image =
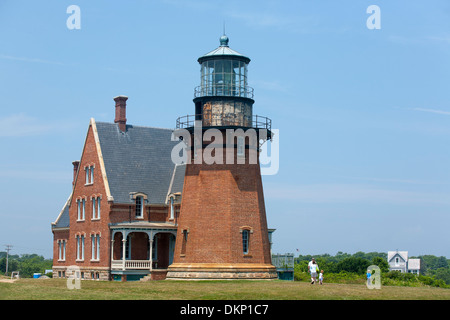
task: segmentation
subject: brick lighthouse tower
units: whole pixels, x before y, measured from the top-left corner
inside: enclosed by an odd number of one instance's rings
[[[225,35],[220,38],[220,47],[200,57],[198,61],[201,66],[201,82],[199,87],[195,88],[195,114],[178,118],[176,132],[182,137],[187,146],[187,159],[180,214],[173,263],[168,267],[167,279],[273,279],[277,277],[276,269],[271,263],[270,248],[259,160],[260,144],[271,137],[271,120],[265,117],[253,115],[253,89],[247,85],[247,77],[249,58],[231,49],[228,45],[229,39]]]

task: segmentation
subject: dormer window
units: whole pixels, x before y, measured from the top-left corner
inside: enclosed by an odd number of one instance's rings
[[[135,214],[136,218],[143,218],[143,211],[144,205],[143,200],[144,200],[142,196],[137,196],[135,200],[136,206],[135,210]]]
[[[174,218],[174,197],[171,197],[170,200],[170,220],[173,220]]]
[[[138,219],[143,219],[144,217],[145,204],[147,200],[147,194],[140,192],[131,192],[130,195],[130,199],[135,205],[135,218]]]

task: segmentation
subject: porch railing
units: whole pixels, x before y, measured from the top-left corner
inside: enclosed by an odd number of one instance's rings
[[[125,269],[137,269],[150,270],[151,268],[151,261],[147,260],[125,260]],[[123,269],[123,260],[112,260],[111,267],[113,269]]]

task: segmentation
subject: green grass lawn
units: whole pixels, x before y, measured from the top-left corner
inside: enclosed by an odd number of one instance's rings
[[[374,289],[370,290],[363,284],[339,284],[327,283],[323,285],[312,285],[307,282],[297,282],[276,280],[272,281],[247,281],[243,280],[231,281],[153,281],[143,282],[81,281],[81,289],[68,289],[66,279],[21,279],[11,283],[0,282],[0,300],[450,300],[450,289],[426,287],[415,287],[383,286],[378,290]]]

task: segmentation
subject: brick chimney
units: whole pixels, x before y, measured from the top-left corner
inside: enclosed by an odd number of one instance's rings
[[[127,119],[126,118],[126,102],[128,98],[129,97],[121,95],[114,98],[115,103],[116,101],[115,108],[115,118],[114,122],[119,124],[118,125],[120,130],[124,132],[126,131],[126,123]]]
[[[72,185],[76,184],[75,183],[75,181],[77,174],[80,162],[80,161],[77,160],[72,162],[73,166],[73,180]]]

